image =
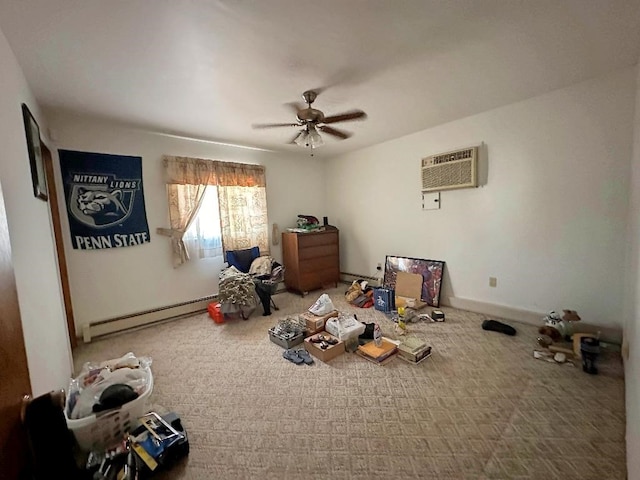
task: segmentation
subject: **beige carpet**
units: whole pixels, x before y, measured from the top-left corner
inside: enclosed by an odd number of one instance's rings
[[[169,409],[178,412],[189,435],[191,451],[187,459],[157,479],[368,479],[372,478],[503,479],[626,479],[624,384],[622,364],[618,354],[610,353],[599,357],[599,375],[588,375],[578,366],[554,364],[532,358],[537,334],[534,326],[508,322],[519,331],[515,337],[480,329],[483,315],[445,308],[446,322],[409,324],[410,333],[427,340],[433,348],[433,356],[415,366],[396,358],[386,366],[378,366],[348,352],[326,364],[296,365],[282,358],[283,349],[269,340],[267,331],[281,317],[306,310],[322,292],[318,290],[304,298],[287,292],[273,297],[281,310],[265,318],[258,309],[249,319],[215,324],[206,313],[99,340],[78,347],[74,354],[76,371],[87,361],[101,361],[131,352],[152,358],[155,389],[149,400],[160,414]],[[345,285],[327,291],[339,311],[356,313],[360,321],[379,321],[385,335],[393,336],[394,323],[379,311],[350,307],[344,300]]]

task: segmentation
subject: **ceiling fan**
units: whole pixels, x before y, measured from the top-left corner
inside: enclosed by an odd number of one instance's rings
[[[360,110],[352,110],[337,115],[325,116],[323,112],[311,106],[320,91],[312,90],[307,90],[301,95],[307,105],[305,106],[295,102],[290,104],[296,111],[297,123],[279,123],[253,124],[253,128],[261,128],[284,127],[290,126],[302,128],[289,143],[293,143],[303,147],[309,147],[313,149],[323,145],[324,141],[318,131],[320,131],[341,140],[349,138],[352,134],[328,125],[343,121],[364,120],[366,117],[366,113]]]

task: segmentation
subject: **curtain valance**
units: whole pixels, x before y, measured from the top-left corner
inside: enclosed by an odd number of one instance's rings
[[[171,156],[163,156],[167,176],[166,183],[170,184],[191,185],[241,186],[246,187],[266,187],[265,167],[261,165],[235,163],[196,158]]]

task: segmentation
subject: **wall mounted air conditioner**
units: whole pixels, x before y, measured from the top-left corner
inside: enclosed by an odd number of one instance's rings
[[[471,147],[463,149],[439,154],[423,158],[421,170],[423,192],[438,191],[462,188],[477,187],[477,169],[478,147]]]

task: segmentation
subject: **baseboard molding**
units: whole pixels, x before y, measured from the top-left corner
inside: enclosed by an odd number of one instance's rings
[[[95,322],[83,326],[82,331],[83,341],[88,344],[94,338],[140,327],[145,326],[164,321],[190,315],[201,312],[206,311],[208,304],[216,299],[217,295],[209,296],[141,312]]]
[[[499,319],[511,320],[533,325],[542,325],[542,318],[547,314],[545,313],[525,310],[503,305],[484,302],[458,297],[444,297],[440,300],[442,305],[495,317]]]
[[[452,297],[441,297],[440,305],[482,314],[499,319],[518,322],[536,326],[543,326],[542,319],[550,312],[538,312],[526,310],[504,305],[491,303],[460,297],[450,296]],[[622,329],[613,327],[606,327],[590,324],[580,321],[575,325],[575,330],[580,333],[600,333],[600,339],[604,342],[618,345],[622,345],[623,333]],[[375,277],[353,273],[340,272],[340,279],[342,283],[351,284],[354,280],[363,279],[369,281],[371,286],[379,286],[381,283],[381,279]]]
[[[544,317],[549,312],[535,312],[498,304],[494,304],[458,297],[446,297],[441,300],[441,305],[487,315],[499,319],[509,320],[536,326],[542,326]],[[576,323],[575,330],[581,333],[596,333],[600,332],[600,337],[602,341],[618,345],[622,344],[622,330],[617,328],[600,326],[588,324],[581,321]]]

